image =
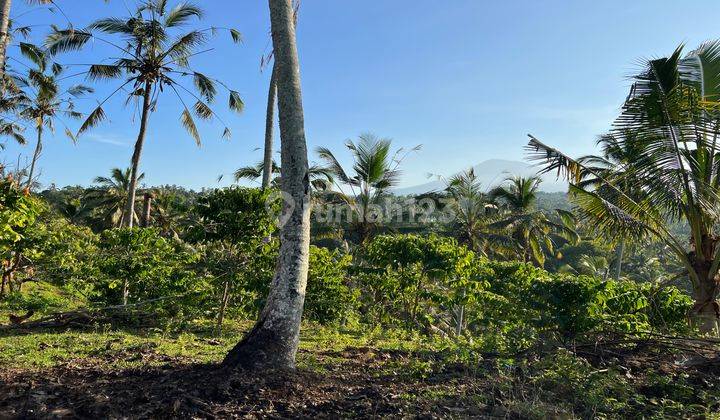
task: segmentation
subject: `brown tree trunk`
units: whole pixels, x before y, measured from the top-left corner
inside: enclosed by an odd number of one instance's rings
[[[6,61],[7,47],[9,43],[9,35],[10,13],[12,4],[12,0],[0,0],[0,67],[0,71],[4,76],[6,67]]]
[[[703,249],[697,250],[690,254],[690,260],[693,261],[693,267],[699,278],[699,284],[694,287],[693,294],[695,303],[691,311],[692,320],[702,332],[718,334],[718,321],[720,318],[720,306],[718,303],[717,298],[720,291],[720,279],[717,273],[713,276],[709,275],[715,248],[720,240],[709,235],[704,235],[701,241]]]
[[[34,173],[37,161],[39,158],[42,151],[42,134],[43,130],[41,125],[37,130],[37,141],[35,150],[33,156],[26,186],[29,190],[32,186]]]
[[[291,0],[269,0],[272,33],[277,71],[278,102],[281,140],[281,185],[286,197],[284,213],[289,216],[280,233],[280,250],[275,273],[266,303],[255,326],[225,358],[224,364],[228,366],[240,366],[247,368],[294,369],[307,281],[309,253],[310,209],[310,187],[309,183],[307,149],[305,136],[299,66]]]
[[[147,126],[150,110],[150,104],[152,92],[152,86],[150,82],[146,82],[145,87],[142,112],[140,128],[131,162],[131,173],[130,182],[126,207],[124,212],[122,226],[132,228],[134,224],[135,211],[134,209],[140,161],[143,146],[146,134]]]
[[[150,225],[152,202],[154,195],[147,191],[144,195],[144,199],[143,212],[141,222],[141,227],[148,228]]]
[[[274,62],[271,76],[266,114],[266,120],[265,137],[264,150],[263,169],[262,188],[267,189],[271,184],[273,173],[273,161],[272,157],[273,153],[273,148],[274,114],[277,95],[276,65]]]

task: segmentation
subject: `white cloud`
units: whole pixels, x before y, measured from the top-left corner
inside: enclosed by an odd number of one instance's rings
[[[121,147],[126,147],[130,146],[131,142],[126,138],[110,134],[90,134],[85,137],[94,142],[106,144]]]

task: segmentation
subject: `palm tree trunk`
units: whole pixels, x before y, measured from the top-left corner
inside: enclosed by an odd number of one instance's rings
[[[140,159],[145,138],[150,110],[150,104],[152,93],[152,86],[150,82],[146,82],[145,87],[142,112],[140,130],[135,146],[131,162],[131,169],[130,182],[128,190],[128,199],[126,203],[126,207],[124,212],[122,225],[126,227],[132,228],[134,224],[135,213],[134,209],[139,169]]]
[[[614,278],[616,281],[620,279],[622,271],[622,268],[625,244],[624,240],[621,240],[619,244],[618,244],[616,248],[615,265]]]
[[[39,158],[42,151],[42,134],[43,130],[41,124],[37,129],[37,141],[36,146],[31,163],[31,166],[29,171],[27,183],[26,188],[30,189],[32,185],[33,181],[34,174],[37,161]]]
[[[7,48],[9,41],[9,31],[10,15],[12,0],[0,0],[0,72],[4,75],[5,71]]]
[[[269,0],[272,32],[277,72],[278,103],[281,140],[281,182],[286,201],[284,210],[290,216],[280,232],[280,248],[276,271],[266,303],[255,326],[225,358],[224,364],[228,366],[241,366],[247,368],[294,369],[307,281],[309,253],[310,213],[310,190],[308,170],[307,146],[305,136],[299,65],[291,0]]]
[[[147,191],[144,195],[144,199],[143,212],[141,222],[141,227],[146,228],[150,226],[151,210],[152,206],[153,194]]]
[[[273,172],[272,157],[273,149],[274,114],[277,95],[276,65],[274,62],[271,76],[268,97],[266,116],[265,140],[264,149],[263,169],[262,188],[266,189],[270,186]]]
[[[720,305],[717,300],[720,289],[720,275],[716,274],[711,277],[710,272],[715,249],[719,245],[720,239],[716,238],[709,234],[703,234],[701,240],[702,250],[696,250],[689,255],[690,259],[693,263],[693,267],[698,276],[700,283],[694,286],[693,295],[695,303],[691,311],[691,315],[695,324],[702,332],[718,334],[718,323],[720,319]]]

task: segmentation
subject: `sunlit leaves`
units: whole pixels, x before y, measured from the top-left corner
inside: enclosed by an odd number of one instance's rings
[[[184,25],[192,18],[202,18],[204,14],[201,8],[188,3],[181,3],[171,10],[165,17],[165,25],[168,27],[176,27]]]
[[[187,108],[181,113],[181,122],[184,127],[188,133],[192,136],[198,146],[202,145],[201,144],[201,139],[197,127],[191,114]]]
[[[194,109],[197,116],[203,119],[211,119],[213,115],[213,111],[203,102],[198,100],[195,104]]]

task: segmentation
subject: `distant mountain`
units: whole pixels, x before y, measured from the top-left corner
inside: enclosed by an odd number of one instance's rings
[[[488,190],[499,184],[509,176],[518,175],[525,176],[536,175],[538,167],[523,162],[495,159],[491,159],[474,166],[475,173],[484,188]],[[445,183],[440,180],[436,180],[427,183],[411,187],[399,188],[392,191],[397,195],[414,195],[421,194],[433,191],[442,191],[445,187]],[[543,181],[539,189],[546,192],[563,192],[567,191],[567,183],[562,181],[557,180],[555,174],[547,174],[542,176]]]

